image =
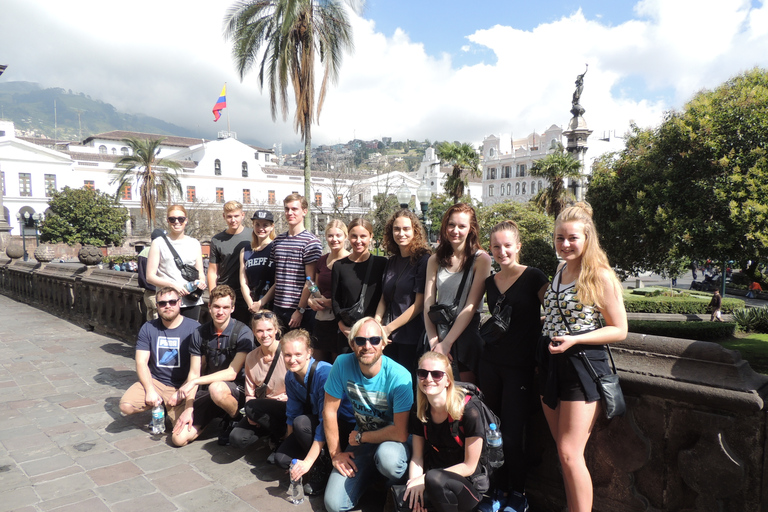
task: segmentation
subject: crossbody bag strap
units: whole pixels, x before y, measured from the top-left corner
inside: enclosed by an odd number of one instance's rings
[[[455,297],[453,303],[454,307],[458,307],[468,276],[470,272],[474,266],[474,264],[476,257],[476,253],[472,259],[472,263],[470,264],[464,269],[461,281]]]
[[[311,406],[311,393],[312,383],[315,372],[317,366],[319,361],[315,360],[311,366],[309,372],[307,384],[306,403]]]
[[[555,278],[558,278],[557,284],[557,288],[558,289],[554,290],[556,295],[555,300],[556,306],[560,314],[562,323],[565,325],[568,331],[569,335],[573,335],[572,331],[570,327],[560,306],[559,294],[561,293],[560,287],[562,278],[562,272],[566,265],[564,265],[556,272]],[[571,287],[561,290],[565,291]],[[554,283],[554,277],[553,280]]]
[[[372,269],[374,255],[370,254],[367,268],[365,276],[363,283],[359,300],[363,309],[365,309],[365,294],[367,289],[368,281],[370,277]]]
[[[265,386],[268,384],[277,364],[278,359],[280,355],[280,347],[279,344],[275,353],[271,364],[267,374],[263,383]]]
[[[165,234],[163,234],[162,237],[165,241],[169,248],[173,256],[174,261],[178,269],[182,271],[184,267],[184,264],[178,253],[172,245],[169,240]]]

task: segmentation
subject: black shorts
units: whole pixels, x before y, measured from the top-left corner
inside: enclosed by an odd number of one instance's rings
[[[195,398],[194,405],[193,424],[198,427],[204,427],[210,423],[213,419],[226,417],[227,413],[216,404],[214,402],[207,390],[198,390]],[[245,393],[243,388],[234,382],[225,382],[233,395],[238,401],[238,410],[245,405]]]

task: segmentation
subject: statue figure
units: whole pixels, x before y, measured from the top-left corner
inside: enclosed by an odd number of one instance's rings
[[[586,64],[585,72],[577,76],[577,78],[575,82],[576,88],[573,94],[572,103],[572,107],[571,112],[575,117],[580,116],[584,114],[585,110],[579,103],[582,91],[583,91],[583,80],[586,73],[588,69],[588,64]]]

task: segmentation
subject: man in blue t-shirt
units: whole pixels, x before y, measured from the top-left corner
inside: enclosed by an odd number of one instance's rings
[[[325,490],[325,507],[328,512],[340,512],[353,509],[377,472],[387,478],[390,485],[403,479],[407,470],[410,450],[407,444],[409,413],[413,403],[412,379],[408,371],[391,359],[381,354],[388,341],[381,324],[371,317],[366,317],[355,323],[348,337],[355,353],[341,355],[336,359],[325,385],[325,405],[323,413],[327,446],[334,468]],[[337,414],[341,401],[346,396],[351,400],[357,424],[356,429],[350,433],[346,450],[341,452]]]
[[[165,403],[168,416],[174,423],[182,413],[184,405],[176,405],[176,394],[188,375],[190,365],[189,344],[191,337],[200,324],[195,321],[180,315],[181,302],[177,291],[170,287],[164,287],[155,292],[159,318],[145,323],[138,334],[135,353],[136,365],[139,382],[135,383],[128,389],[120,400],[120,409],[123,414],[128,415],[148,410],[161,403]]]
[[[209,292],[209,309],[212,319],[195,330],[189,344],[190,361],[188,378],[178,393],[178,400],[186,404],[184,411],[175,425],[171,441],[177,446],[183,446],[195,440],[206,426],[215,418],[224,418],[225,422],[219,437],[219,444],[226,445],[229,441],[229,434],[234,426],[241,418],[239,411],[245,404],[244,379],[243,368],[247,354],[254,348],[254,338],[250,328],[231,317],[235,302],[235,291],[227,285],[220,285]]]

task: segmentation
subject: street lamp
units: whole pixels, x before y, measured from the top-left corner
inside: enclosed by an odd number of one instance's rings
[[[427,237],[429,241],[429,226],[431,225],[431,221],[427,217],[427,213],[432,195],[432,188],[427,184],[426,175],[423,178],[422,182],[417,191],[422,213],[422,222],[427,226]]]
[[[35,231],[36,247],[39,245],[39,241],[38,234],[39,225],[41,224],[45,217],[43,213],[34,213],[32,216],[33,222],[35,227]],[[29,214],[27,213],[26,212],[25,217]]]
[[[431,218],[427,218],[425,222],[427,230],[427,238],[429,243],[432,243],[431,230],[432,221]]]
[[[407,187],[404,177],[402,183],[396,193],[399,204],[402,209],[407,209],[409,205],[411,197],[411,190]]]
[[[25,230],[25,225],[30,213],[26,212],[22,215],[19,211],[16,215],[17,220],[19,221],[22,238],[23,244],[23,261],[28,261],[28,254],[26,249]]]

